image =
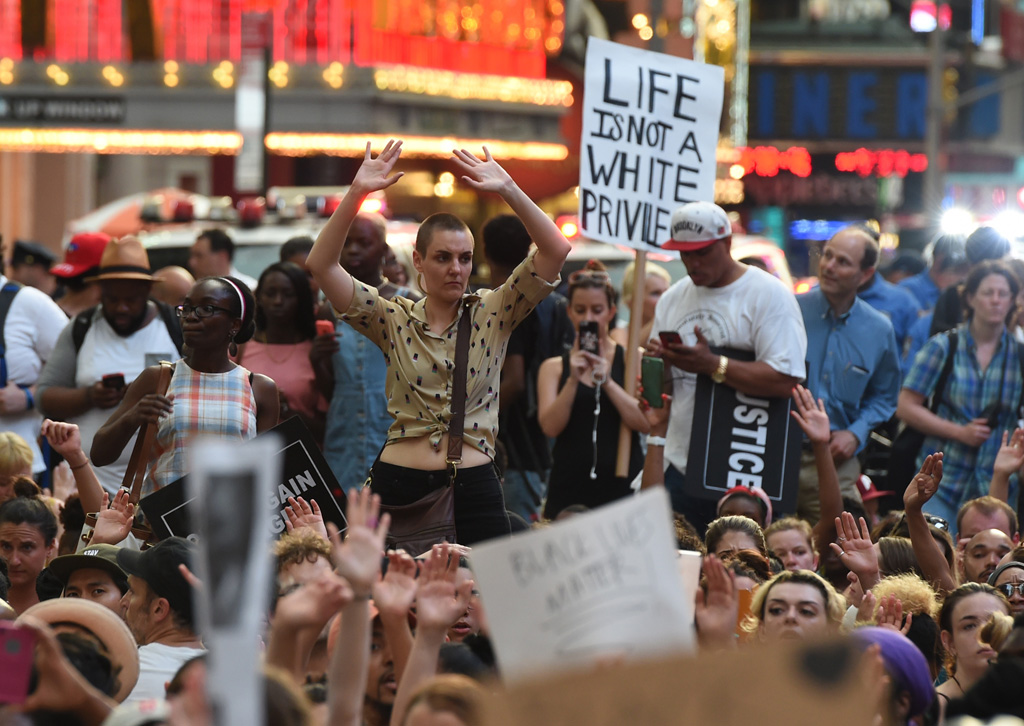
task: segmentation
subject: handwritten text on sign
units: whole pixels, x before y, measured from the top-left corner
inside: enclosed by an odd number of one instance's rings
[[[722,68],[591,38],[587,49],[580,173],[580,224],[582,233],[589,238],[644,249],[668,241],[670,216],[676,207],[691,201],[713,201],[717,144],[723,96],[724,73]]]
[[[505,677],[515,679],[531,673],[558,670],[568,664],[590,663],[595,656],[615,654],[634,657],[687,649],[692,645],[692,605],[695,577],[686,593],[679,573],[668,498],[663,489],[657,489],[540,530],[474,547],[471,557],[474,572],[490,622],[498,659]]]

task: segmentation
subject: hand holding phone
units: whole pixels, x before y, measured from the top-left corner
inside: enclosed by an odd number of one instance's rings
[[[661,408],[665,405],[662,398],[663,388],[664,364],[661,358],[645,356],[641,359],[641,384],[643,391],[642,396],[651,408]]]
[[[600,337],[598,325],[597,321],[584,321],[579,324],[578,332],[579,350],[600,356]]]
[[[3,676],[0,680],[0,704],[21,704],[27,699],[34,656],[35,634],[29,629],[20,627],[9,621],[0,621],[0,672]]]
[[[125,378],[123,373],[111,373],[103,376],[102,379],[103,387],[115,390],[119,390],[125,387]]]
[[[663,347],[670,348],[673,346],[682,346],[683,342],[680,334],[676,331],[660,331],[658,334]]]
[[[329,320],[318,319],[315,322],[317,336],[329,335],[333,335],[335,331],[335,327],[333,322]]]

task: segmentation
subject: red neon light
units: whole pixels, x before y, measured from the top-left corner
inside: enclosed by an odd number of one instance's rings
[[[804,178],[810,176],[812,169],[812,163],[810,155],[805,147],[794,147],[784,150],[767,146],[759,146],[754,148],[742,147],[735,149],[739,154],[739,164],[743,167],[745,176],[754,173],[758,176],[767,177],[776,177],[780,170],[787,170],[796,176]]]
[[[928,164],[927,155],[909,152],[905,150],[894,150],[890,149],[874,150],[860,148],[852,152],[843,152],[836,155],[835,162],[836,169],[842,172],[853,172],[863,177],[868,177],[873,173],[880,177],[897,176],[901,178],[906,176],[910,172],[920,173],[927,169]]]

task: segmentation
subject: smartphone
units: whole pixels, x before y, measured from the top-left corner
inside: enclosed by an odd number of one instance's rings
[[[680,334],[675,331],[660,331],[658,335],[663,346],[666,347],[670,347],[676,345],[684,345]]]
[[[35,634],[30,630],[19,627],[9,621],[0,621],[0,674],[4,674],[0,681],[0,703],[9,704],[20,704],[24,702],[28,694],[33,663]]]
[[[333,335],[335,331],[335,326],[333,322],[329,320],[318,319],[315,322],[317,336],[329,335]]]
[[[102,377],[103,387],[112,389],[119,390],[125,386],[125,379],[123,373],[110,373],[112,374],[107,374]]]
[[[641,361],[641,383],[643,390],[643,397],[652,408],[662,408],[664,404],[662,397],[664,369],[663,360],[657,357],[644,356]]]
[[[596,321],[584,321],[579,324],[578,334],[580,350],[591,353],[595,355],[600,355],[600,347],[599,342],[600,338],[598,324]]]

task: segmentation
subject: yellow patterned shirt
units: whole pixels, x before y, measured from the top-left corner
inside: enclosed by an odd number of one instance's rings
[[[515,269],[504,283],[495,289],[465,294],[458,318],[444,331],[432,331],[427,324],[423,299],[414,302],[400,296],[389,300],[380,297],[376,288],[356,280],[353,301],[341,317],[382,350],[387,368],[386,391],[389,412],[395,419],[389,429],[386,445],[401,439],[428,436],[436,450],[451,421],[452,370],[454,366],[456,334],[459,318],[468,310],[472,317],[463,441],[493,458],[498,422],[499,378],[510,334],[557,285],[561,278],[549,283],[537,274],[534,265],[534,252]]]

